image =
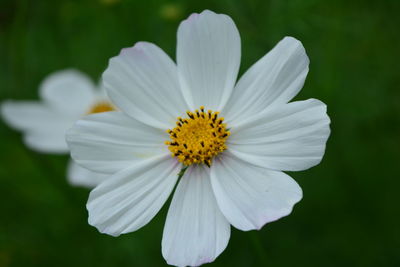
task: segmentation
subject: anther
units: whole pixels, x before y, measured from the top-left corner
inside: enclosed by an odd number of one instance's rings
[[[204,106],[200,106],[199,110],[195,110],[194,112],[188,111],[186,113],[188,117],[184,118],[179,117],[178,116],[175,129],[166,131],[170,134],[171,141],[167,141],[165,142],[174,157],[187,166],[195,163],[199,164],[203,163],[210,167],[212,162],[212,158],[227,148],[225,144],[226,139],[229,134],[225,124],[222,123],[225,118],[218,118],[219,112],[213,112],[209,109],[206,113]]]
[[[191,112],[187,112],[187,115],[192,119],[194,119],[194,117],[192,113]]]

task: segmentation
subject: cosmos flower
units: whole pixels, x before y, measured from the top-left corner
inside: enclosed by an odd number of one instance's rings
[[[87,76],[82,73],[75,70],[62,70],[54,73],[48,76],[42,83],[39,90],[41,101],[15,101],[9,100],[2,103],[1,108],[1,114],[4,119],[12,128],[22,131],[24,143],[31,149],[41,153],[58,154],[68,154],[69,150],[65,140],[65,132],[72,126],[75,121],[88,114],[114,110],[114,109],[106,97],[104,89],[97,88]],[[93,187],[108,176],[94,173],[76,164],[71,160],[68,165],[67,178],[71,184],[89,187]]]
[[[254,65],[236,82],[241,56],[240,36],[234,23],[229,16],[206,11],[194,14],[180,24],[178,31],[176,64],[156,45],[141,41],[131,48],[123,49],[120,54],[112,59],[103,75],[103,80],[108,94],[120,111],[90,115],[79,121],[66,134],[73,158],[80,164],[94,171],[108,173],[112,176],[91,191],[87,205],[90,224],[98,228],[100,232],[115,236],[135,231],[148,223],[162,207],[177,184],[168,212],[162,238],[162,253],[168,264],[180,266],[196,266],[212,261],[226,248],[230,235],[230,225],[244,231],[257,229],[290,213],[293,207],[302,197],[302,191],[298,184],[282,171],[302,171],[321,162],[330,130],[326,107],[321,101],[313,99],[288,103],[302,88],[308,71],[309,60],[301,43],[294,38],[286,37]]]

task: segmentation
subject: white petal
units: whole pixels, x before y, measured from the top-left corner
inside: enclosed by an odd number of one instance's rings
[[[111,175],[93,172],[87,169],[82,167],[77,164],[71,159],[68,165],[67,174],[67,178],[70,184],[76,186],[81,186],[89,188],[93,188],[111,176]]]
[[[193,166],[188,169],[180,181],[174,194],[172,202],[169,209],[163,234],[162,247],[163,256],[170,265],[183,266],[198,266],[204,263],[212,262],[226,247],[230,237],[230,226],[228,222],[224,217],[218,207],[212,190],[208,171],[202,166]]]
[[[271,106],[279,104],[284,104],[290,101],[302,88],[308,72],[309,59],[301,42],[291,37],[286,37],[281,41],[268,53],[251,67],[241,78],[237,84],[223,114],[226,118],[228,123],[233,127],[239,122],[247,119]]]
[[[1,114],[3,118],[9,125],[15,129],[23,131],[39,131],[42,129],[47,130],[51,128],[63,129],[71,126],[75,117],[69,116],[59,112],[44,104],[34,101],[18,101],[6,100],[1,105]],[[70,124],[67,126],[64,124]]]
[[[211,167],[211,182],[219,206],[221,210],[230,223],[237,228],[245,231],[250,230],[259,229],[265,224],[276,220],[291,213],[293,207],[302,197],[302,191],[298,184],[290,177],[283,172],[268,170],[264,168],[260,168],[238,159],[228,153],[224,153],[221,157],[217,157],[214,161]]]
[[[109,99],[108,95],[107,94],[106,89],[104,85],[102,77],[99,79],[98,86],[96,91],[96,95],[97,99],[101,99],[105,100]]]
[[[163,129],[167,129],[175,123],[177,117],[185,113],[187,106],[180,90],[175,63],[158,47],[153,44],[144,42],[139,42],[134,47],[123,49],[119,55],[111,59],[108,67],[103,75],[103,82],[109,96],[117,107],[129,115],[138,120],[149,125]]]
[[[73,128],[67,132],[67,141],[71,150],[71,156],[77,163],[93,171],[97,172],[113,174],[128,167],[132,163],[161,154],[168,153],[167,147],[163,142],[168,139],[168,134],[160,130],[142,123],[128,116],[121,112],[106,112],[97,114],[90,115],[81,120],[77,121]]]
[[[167,154],[141,161],[128,168],[117,173],[109,178],[94,189],[90,194],[87,206],[89,213],[89,224],[93,225],[101,232],[114,236],[135,231],[148,223],[157,213],[166,201],[172,191],[177,179],[180,166],[181,165]]]
[[[40,94],[43,100],[44,100],[54,108],[66,113],[82,115],[89,111],[90,105],[92,105],[94,100],[94,85],[90,79],[84,74],[76,70],[70,69],[68,70],[58,71],[48,76],[42,83],[40,87]]]
[[[24,140],[27,146],[36,151],[51,153],[67,153],[69,150],[65,141],[65,132],[73,124],[75,117],[61,113],[41,103],[30,101],[4,101],[1,106],[1,115],[8,124],[15,129],[23,131],[24,135]]]
[[[42,132],[44,131],[36,132],[29,132],[24,135],[23,140],[26,146],[35,151],[43,153],[58,154],[65,154],[69,152],[69,150],[65,140],[65,131],[59,131],[51,130],[48,132]]]
[[[240,63],[241,51],[240,37],[237,29],[234,23],[230,17],[222,14],[216,14],[207,10],[199,14],[193,14],[186,20],[181,23],[178,30],[177,57],[177,61],[179,76],[183,92],[192,110],[204,105],[206,109],[221,110],[230,96],[236,80]]]
[[[326,105],[318,100],[310,99],[305,101],[300,101],[282,105],[240,125],[239,127],[231,129],[232,134],[229,138],[227,144],[231,153],[248,162],[254,164],[267,168],[277,170],[297,171],[307,169],[318,164],[324,155],[326,142],[330,132],[329,124],[330,120],[326,112]]]

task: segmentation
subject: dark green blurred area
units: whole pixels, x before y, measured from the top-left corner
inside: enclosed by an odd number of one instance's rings
[[[294,36],[302,41],[310,58],[310,72],[303,90],[296,99],[318,98],[328,104],[328,112],[332,120],[332,132],[324,159],[320,165],[304,172],[290,173],[303,188],[304,198],[296,207],[290,216],[267,225],[261,231],[243,232],[232,229],[232,236],[227,249],[210,266],[400,266],[400,178],[399,174],[400,146],[400,85],[399,51],[400,1],[268,0],[230,1],[128,1],[122,0],[44,1],[1,0],[0,8],[0,99],[37,99],[37,87],[46,75],[56,70],[73,67],[85,72],[96,81],[106,67],[109,58],[118,54],[121,48],[128,47],[141,40],[154,42],[175,58],[176,31],[180,21],[192,13],[207,9],[230,15],[236,23],[242,38],[242,73],[286,35]],[[86,200],[89,190],[68,186],[65,177],[67,156],[42,155],[31,151],[23,145],[20,134],[0,122],[0,266],[165,266],[161,253],[162,231],[168,204],[149,225],[134,233],[115,238],[98,233],[96,229],[87,224]]]

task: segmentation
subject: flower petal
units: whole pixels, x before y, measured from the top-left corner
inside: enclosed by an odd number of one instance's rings
[[[27,146],[36,151],[51,153],[67,153],[69,150],[65,141],[65,132],[73,123],[76,117],[65,114],[63,114],[43,104],[32,101],[6,101],[1,104],[1,114],[5,121],[13,128],[24,132],[24,140]]]
[[[308,72],[309,59],[301,42],[291,37],[286,37],[281,41],[268,53],[251,67],[241,78],[237,84],[227,105],[223,112],[229,124],[233,127],[239,122],[259,113],[271,106],[279,104],[284,104],[290,101],[302,88]]]
[[[67,178],[70,184],[76,186],[81,186],[89,188],[93,188],[111,176],[111,175],[93,172],[85,168],[84,168],[77,164],[71,159],[68,165],[67,174]]]
[[[58,131],[53,129],[48,132],[41,131],[39,132],[29,132],[24,135],[23,140],[26,146],[35,151],[43,153],[58,154],[65,154],[69,152],[68,146],[65,141],[65,131]]]
[[[103,75],[103,82],[109,96],[118,108],[132,117],[142,122],[155,127],[163,129],[167,129],[175,123],[177,117],[185,113],[187,106],[180,90],[177,73],[176,64],[160,48],[153,44],[144,42],[139,42],[134,47],[123,49],[119,55],[111,59],[108,67]]]
[[[89,213],[89,224],[93,225],[101,232],[114,236],[135,231],[148,223],[157,213],[166,201],[172,191],[177,179],[179,170],[179,165],[177,161],[167,154],[140,161],[126,169],[115,174],[95,188],[90,194],[87,206]]]
[[[234,23],[230,17],[222,14],[217,14],[207,10],[199,14],[193,14],[186,20],[181,23],[178,30],[177,57],[177,62],[179,75],[182,91],[192,110],[198,108],[202,105],[213,110],[221,110],[230,96],[236,80],[240,63],[241,51],[240,37],[237,29]]]
[[[75,126],[67,132],[67,141],[70,148],[72,158],[79,164],[93,171],[97,172],[113,174],[128,167],[132,163],[161,154],[168,153],[167,147],[162,143],[168,139],[168,135],[160,130],[142,123],[128,116],[121,112],[106,112],[87,116],[83,119],[76,122]]]
[[[218,207],[212,190],[208,171],[202,166],[191,166],[187,171],[179,183],[175,192],[169,209],[163,234],[162,247],[162,253],[168,264],[178,266],[198,266],[204,263],[212,262],[226,247],[230,237],[230,226],[228,222],[222,214]]]
[[[278,170],[297,171],[307,169],[318,164],[324,155],[326,142],[330,132],[329,124],[330,120],[326,112],[326,105],[320,101],[315,99],[310,99],[305,101],[298,101],[283,105],[273,109],[231,130],[232,134],[228,140],[228,146],[231,153],[244,160],[252,164],[271,169]]]
[[[224,215],[232,225],[241,230],[245,231],[259,229],[265,224],[276,220],[291,213],[293,207],[302,197],[302,191],[298,184],[289,176],[282,172],[269,170],[264,168],[257,167],[234,157],[228,153],[224,153],[221,157],[217,157],[211,167],[211,183],[219,206]]]
[[[76,70],[70,69],[56,72],[48,76],[42,83],[40,87],[40,92],[41,98],[47,102],[52,107],[65,113],[82,115],[89,111],[90,107],[93,103],[95,97],[94,86],[93,82],[84,74]]]

